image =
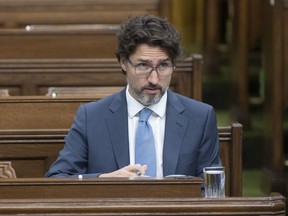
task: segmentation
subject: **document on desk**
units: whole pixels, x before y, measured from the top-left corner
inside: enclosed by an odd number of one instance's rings
[[[182,179],[191,179],[195,177],[193,176],[187,175],[173,174],[172,175],[168,175],[163,178],[167,178]]]

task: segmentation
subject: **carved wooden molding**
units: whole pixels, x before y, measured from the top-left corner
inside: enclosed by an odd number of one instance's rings
[[[10,161],[0,161],[0,178],[17,178],[16,175],[15,170],[14,170]]]
[[[9,96],[9,90],[7,89],[0,89],[0,96]]]

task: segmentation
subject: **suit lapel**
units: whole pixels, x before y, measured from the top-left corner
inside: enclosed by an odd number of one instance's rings
[[[177,174],[176,169],[180,150],[188,123],[188,119],[181,114],[185,109],[179,100],[175,96],[174,94],[168,91],[168,96],[166,112],[165,137],[164,141],[163,156],[163,174],[164,176],[172,174]]]
[[[106,119],[106,122],[111,139],[112,145],[116,159],[119,168],[121,168],[129,164],[129,151],[128,128],[128,117],[126,100],[125,95],[125,88],[121,93],[117,95],[112,103],[109,108],[112,113],[111,116]]]

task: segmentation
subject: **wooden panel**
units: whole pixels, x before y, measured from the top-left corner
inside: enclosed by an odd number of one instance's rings
[[[79,199],[70,199],[72,198],[63,199],[0,199],[0,215],[9,215],[13,216],[20,215],[60,215],[64,216],[87,215],[102,215],[116,216],[120,215],[127,216],[135,215],[139,216],[156,215],[213,215],[262,215],[280,215],[285,216],[286,207],[285,206],[285,198],[279,194],[271,194],[270,196],[262,197],[238,197],[219,199],[216,200],[201,198],[135,198],[131,199],[127,198],[113,198],[89,199],[85,198]],[[54,194],[58,194],[56,190]]]
[[[12,150],[7,157],[7,160],[10,160],[14,167],[13,168],[18,171],[17,172],[17,178],[22,178],[25,176],[42,178],[44,174],[46,170],[47,169],[45,169],[48,163],[47,161],[49,161],[53,159],[56,160],[55,156],[49,156],[44,157],[35,153],[35,149],[33,153],[26,153],[31,149],[40,147],[37,149],[37,153],[46,150],[52,152],[53,150],[55,154],[58,154],[61,149],[56,149],[57,146],[53,145],[41,145],[27,146],[26,144],[24,149],[22,145],[20,146],[15,145]],[[22,149],[24,150],[23,154],[27,154],[27,158],[23,157],[23,155],[17,157],[17,154],[11,157],[11,155],[15,153],[15,148]],[[7,146],[3,145],[3,149],[7,150]],[[52,149],[47,149],[50,147]],[[33,155],[34,152],[34,157]]]
[[[60,179],[56,178],[23,178],[4,180],[6,179],[1,179],[0,184],[0,189],[1,199],[18,199],[65,198],[76,198],[74,199],[83,198],[132,198],[184,198],[201,197],[201,186],[202,180],[201,178],[179,179],[170,179],[168,178],[158,179],[138,177],[134,178],[105,178],[81,179],[81,180],[69,178]]]
[[[65,129],[70,128],[77,110],[80,104],[97,100],[97,98],[85,97],[78,98],[64,97],[54,98],[46,96],[16,97],[11,96],[9,97],[1,97],[0,100],[0,129]]]
[[[55,129],[45,130],[29,129],[31,130],[0,130],[0,144],[1,148],[0,161],[11,161],[12,165],[16,172],[18,178],[30,178],[43,177],[57,157],[59,153],[59,151],[63,148],[65,135],[68,133],[68,130]]]
[[[60,28],[53,28],[51,27],[38,30],[34,27],[32,31],[10,29],[6,30],[0,30],[0,47],[1,45],[0,59],[19,58],[19,59],[48,58],[111,58],[115,56],[116,42],[115,34],[118,28],[102,25],[98,28],[94,28],[89,26],[79,27],[68,26]]]

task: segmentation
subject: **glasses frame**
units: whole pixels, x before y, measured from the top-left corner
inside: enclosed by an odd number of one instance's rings
[[[135,74],[140,75],[138,76],[143,76],[147,77],[145,76],[149,77],[151,73],[155,70],[157,72],[158,76],[167,76],[172,74],[176,67],[175,65],[170,66],[168,66],[172,68],[172,72],[170,74],[166,74],[164,75],[159,73],[157,67],[158,69],[159,65],[155,67],[154,67],[150,65],[147,66],[151,67],[151,71],[148,73],[140,74],[136,72],[136,70],[139,64],[135,64],[128,58],[127,57],[128,62],[133,68],[135,72]]]

